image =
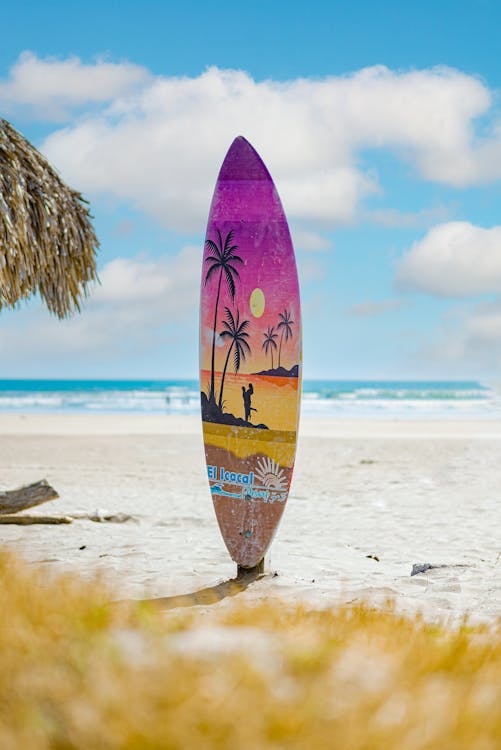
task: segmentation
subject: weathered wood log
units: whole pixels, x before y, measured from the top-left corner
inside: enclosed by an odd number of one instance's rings
[[[38,482],[13,490],[0,492],[0,514],[13,514],[25,509],[36,506],[59,497],[57,492],[45,479]]]
[[[0,516],[0,525],[22,525],[47,524],[68,524],[72,523],[72,518],[65,516],[41,516],[19,515],[6,515],[4,516]]]

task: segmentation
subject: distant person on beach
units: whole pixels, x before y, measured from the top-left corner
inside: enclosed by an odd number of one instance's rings
[[[253,387],[251,383],[249,383],[247,391],[243,385],[242,387],[243,399],[244,403],[245,415],[245,421],[248,422],[250,421],[251,411],[258,411],[253,407],[251,405],[251,400],[253,393]]]

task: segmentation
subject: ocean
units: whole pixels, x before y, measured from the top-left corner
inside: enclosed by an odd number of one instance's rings
[[[497,418],[501,418],[501,392],[491,386],[472,381],[390,381],[306,380],[303,384],[302,407],[301,412],[304,417],[373,418]],[[195,415],[200,413],[199,384],[196,380],[0,380],[0,412],[121,413]]]

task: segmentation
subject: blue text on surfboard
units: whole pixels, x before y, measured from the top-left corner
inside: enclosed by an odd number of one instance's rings
[[[207,468],[209,479],[215,480],[248,486],[252,486],[254,482],[254,474],[252,471],[248,473],[240,473],[228,471],[223,467],[219,467],[219,474],[218,471],[218,467],[209,465]]]

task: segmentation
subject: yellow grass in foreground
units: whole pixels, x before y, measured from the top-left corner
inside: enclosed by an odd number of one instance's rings
[[[464,628],[449,631],[358,605],[318,612],[274,602],[252,607],[240,605],[237,598],[211,610],[162,613],[147,605],[113,605],[102,586],[70,578],[48,580],[36,568],[0,555],[0,749],[5,750],[142,748],[160,750],[164,748],[254,750],[265,748],[340,748],[344,750],[408,750],[430,748],[441,750],[489,750],[501,747],[501,628]]]

